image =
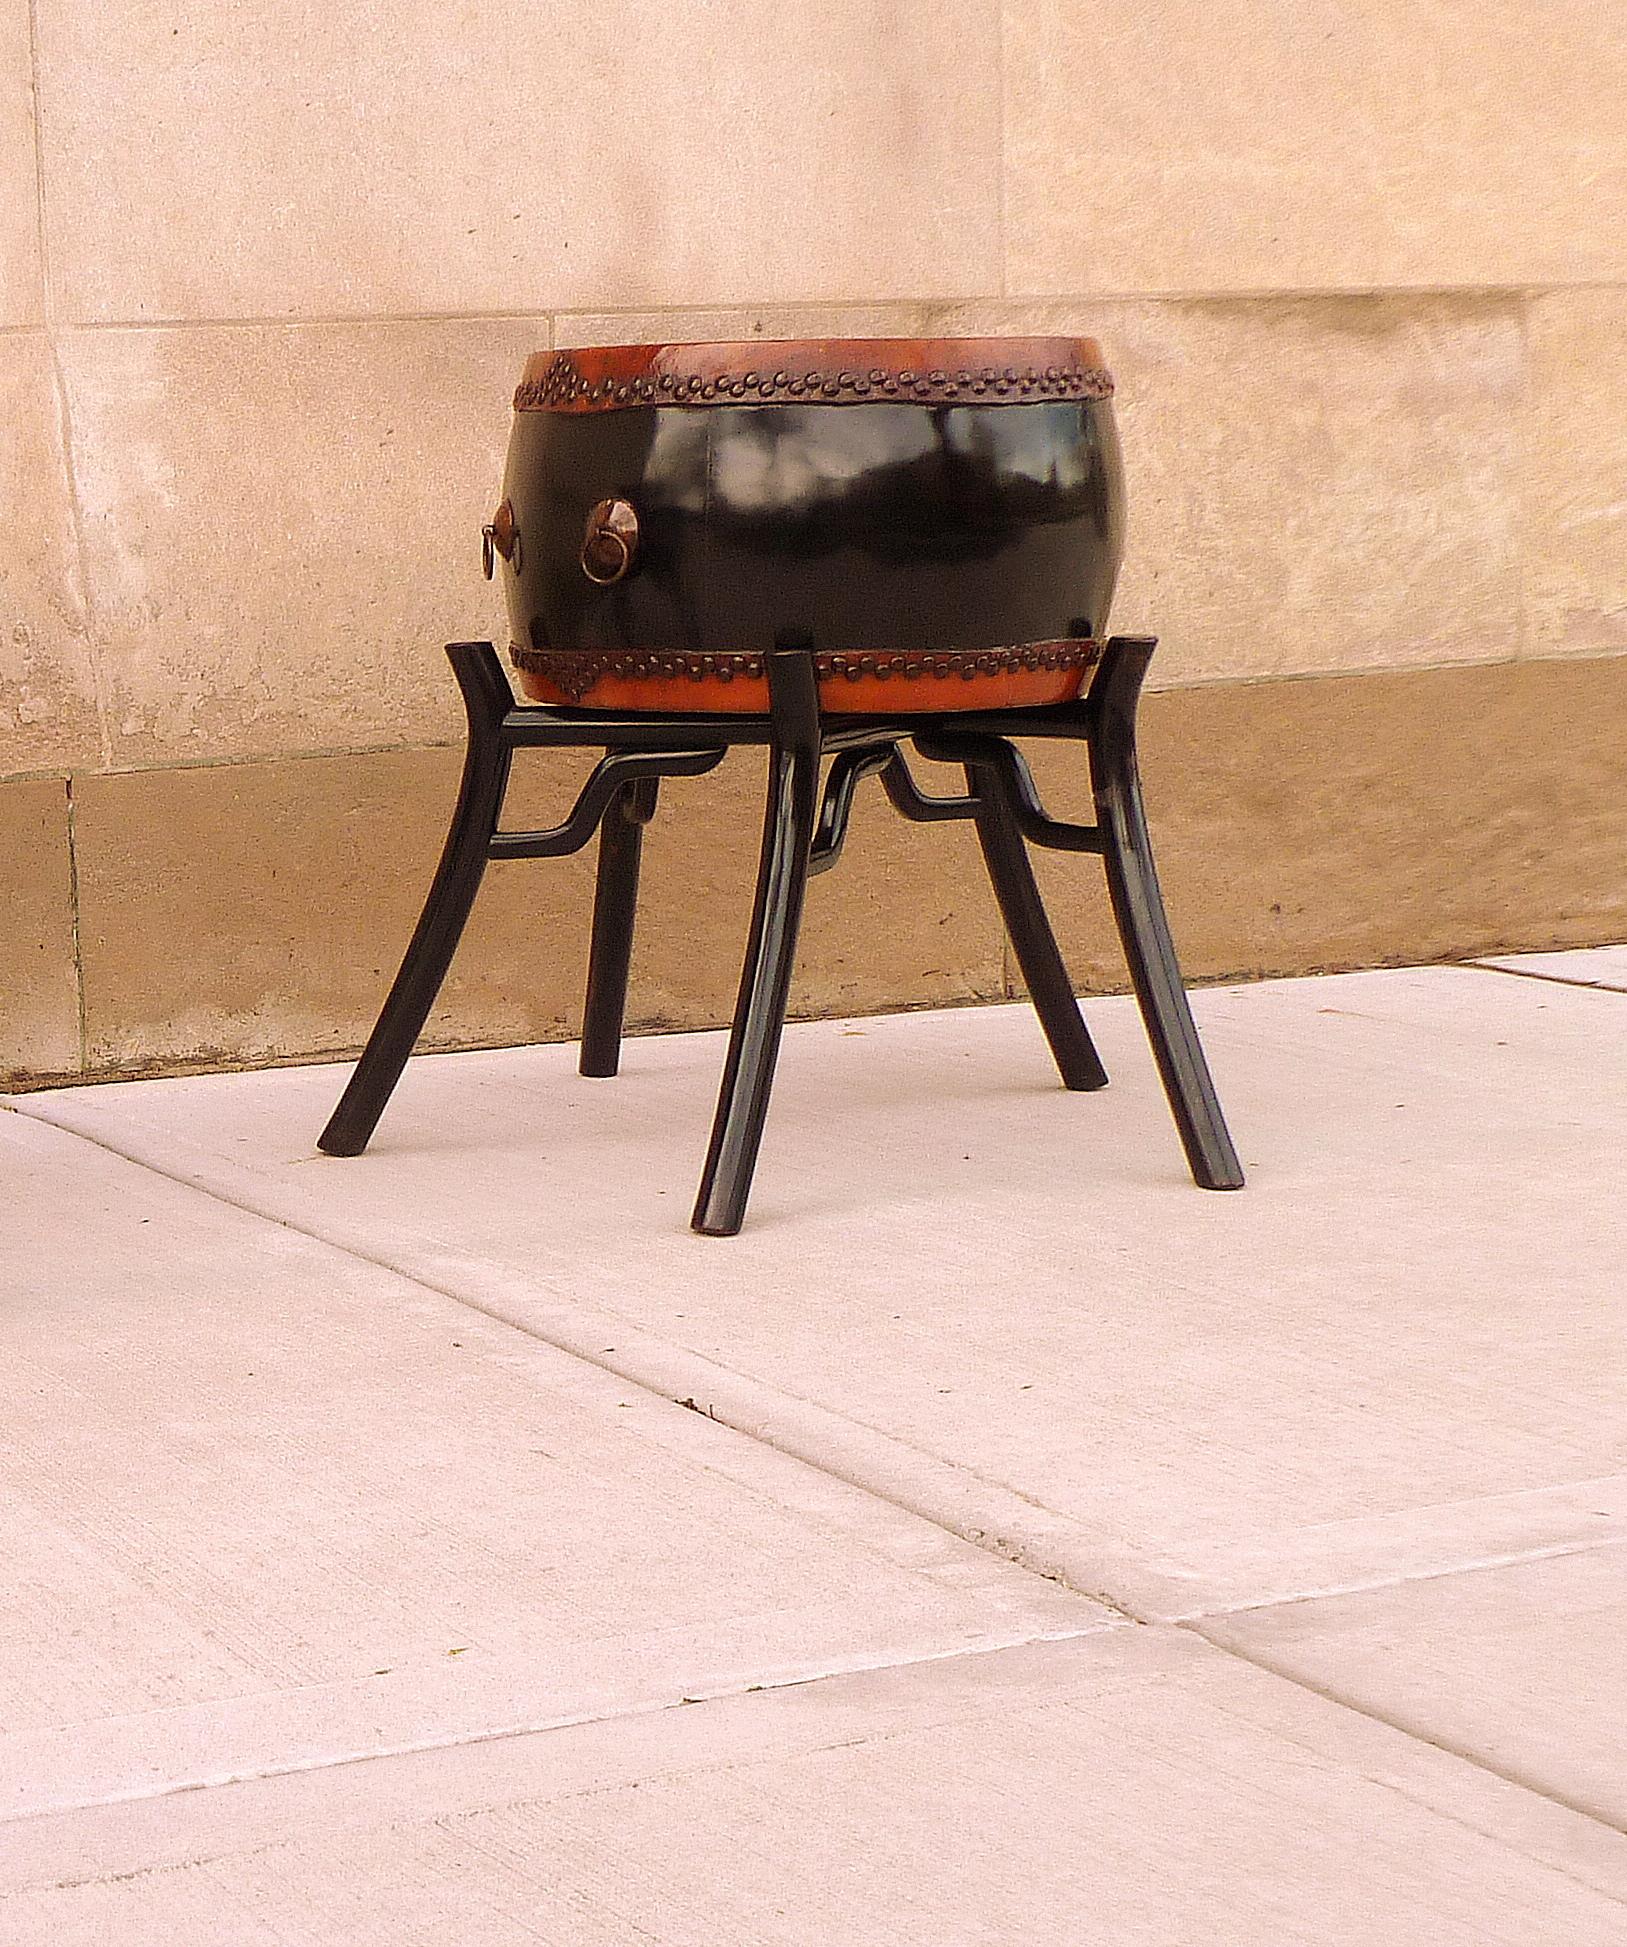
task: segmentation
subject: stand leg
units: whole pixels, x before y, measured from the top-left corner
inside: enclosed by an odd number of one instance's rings
[[[1136,714],[1140,690],[1155,643],[1147,638],[1113,638],[1091,692],[1089,753],[1097,815],[1105,842],[1104,859],[1113,909],[1140,1009],[1192,1174],[1199,1186],[1214,1190],[1242,1188],[1244,1177],[1224,1121],[1183,986],[1154,865],[1140,788],[1136,750]]]
[[[783,634],[767,659],[773,725],[763,843],[751,928],[713,1130],[692,1223],[703,1235],[734,1235],[741,1227],[763,1130],[783,1024],[819,803],[820,719],[811,641]]]
[[[995,767],[968,767],[968,783],[976,797],[975,828],[1007,932],[1065,1088],[1072,1090],[1097,1090],[1109,1080],[1084,1021],[1046,913],[1025,844]]]
[[[447,652],[463,695],[468,721],[468,742],[460,792],[440,863],[403,962],[363,1053],[317,1146],[331,1155],[357,1155],[366,1147],[441,987],[481,882],[509,776],[511,752],[501,735],[501,724],[514,698],[490,642],[449,644]]]
[[[624,787],[606,814],[600,832],[592,929],[579,1072],[588,1077],[611,1077],[617,1073],[634,932],[643,829],[656,809],[658,781],[651,777]]]

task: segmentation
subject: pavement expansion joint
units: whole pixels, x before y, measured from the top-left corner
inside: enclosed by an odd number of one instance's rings
[[[1240,1645],[1200,1622],[1177,1624],[1215,1648],[1327,1702],[1397,1732],[1417,1744],[1426,1746],[1608,1831],[1627,1834],[1627,1822],[1612,1817],[1582,1795],[1563,1792],[1520,1766],[1494,1761],[1483,1752],[1448,1737],[1429,1733],[1414,1718],[1376,1708],[1372,1703],[1353,1697],[1334,1683],[1314,1680],[1258,1647]]]
[[[1480,1555],[1471,1555],[1408,1572],[1371,1575],[1270,1594],[1256,1599],[1242,1599],[1186,1612],[1161,1614],[1152,1620],[1180,1626],[1199,1628],[1205,1623],[1296,1608],[1353,1595],[1368,1594],[1446,1580],[1483,1571],[1591,1554],[1627,1544],[1627,1536],[1603,1536],[1592,1540],[1571,1541]]]
[[[561,1732],[656,1717],[670,1711],[870,1675],[878,1675],[1072,1641],[1132,1624],[1097,1622],[1074,1629],[1025,1630],[971,1645],[910,1652],[842,1657],[789,1674],[695,1686],[691,1691],[609,1708],[564,1712],[444,1735],[395,1741],[364,1749],[338,1749],[318,1755],[205,1771],[94,1794],[67,1794],[0,1813],[0,1827],[109,1806],[129,1804],[275,1779],[329,1772],[431,1753],[461,1750]]]
[[[1482,972],[1577,989],[1593,993],[1620,994],[1627,999],[1627,991],[1603,981],[1587,981],[1574,976],[1542,971],[1534,968],[1500,965],[1485,961],[1468,961],[1459,964],[1469,971]]]

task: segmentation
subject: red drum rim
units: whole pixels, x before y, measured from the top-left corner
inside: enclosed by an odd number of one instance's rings
[[[649,406],[901,403],[999,405],[1110,398],[1114,385],[1096,340],[1062,337],[825,339],[599,346],[537,353],[528,361],[514,399],[515,410],[585,413]]]

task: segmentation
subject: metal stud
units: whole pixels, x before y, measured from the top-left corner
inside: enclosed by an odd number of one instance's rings
[[[864,400],[871,396],[957,399],[969,393],[979,399],[1046,397],[1082,400],[1111,397],[1112,383],[1105,371],[1076,364],[1047,366],[892,371],[883,366],[835,371],[752,368],[744,372],[680,373],[650,371],[625,379],[613,373],[585,371],[574,353],[558,352],[538,378],[522,380],[513,397],[516,410],[553,409],[576,410],[663,399],[685,404],[751,396]]]

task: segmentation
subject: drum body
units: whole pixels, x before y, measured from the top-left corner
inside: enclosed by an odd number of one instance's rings
[[[1089,340],[832,341],[621,347],[545,355],[533,360],[519,389],[501,507],[488,530],[488,566],[501,559],[515,662],[525,694],[538,701],[620,710],[761,711],[768,707],[763,655],[787,631],[812,638],[826,710],[891,714],[1042,705],[1072,697],[1099,652],[1123,545],[1123,488],[1106,371]]]

